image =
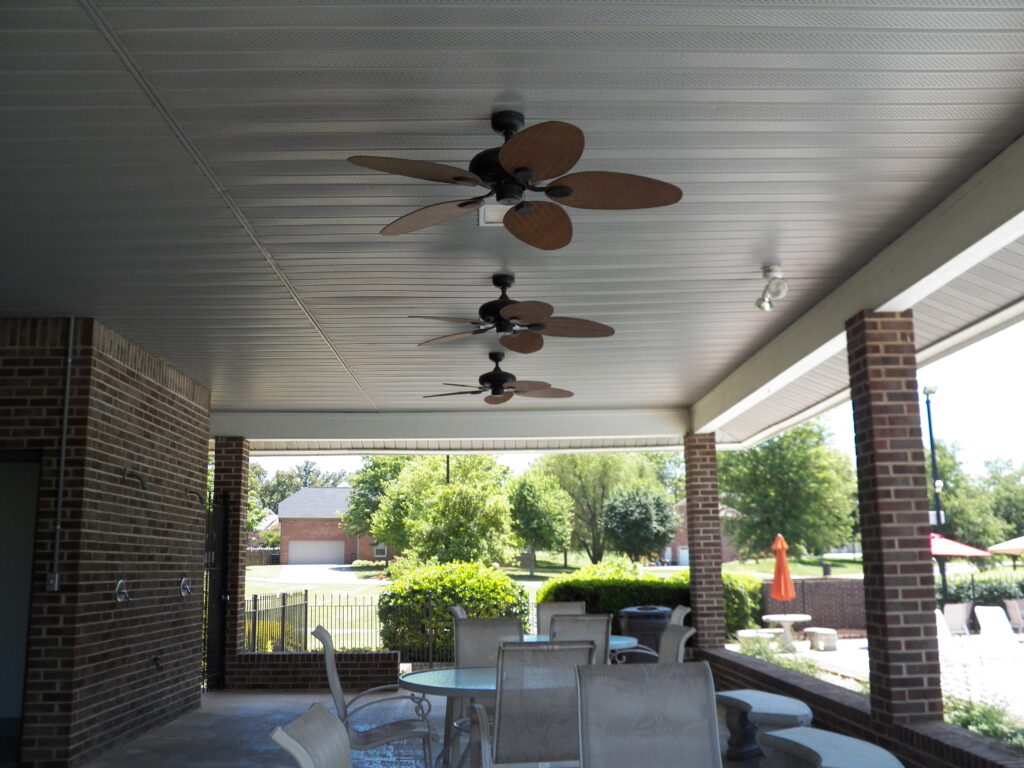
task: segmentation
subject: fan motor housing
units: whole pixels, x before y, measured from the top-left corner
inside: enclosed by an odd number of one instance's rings
[[[477,154],[470,162],[468,169],[492,188],[497,202],[506,205],[515,205],[522,201],[525,190],[525,186],[506,172],[499,162],[500,147],[486,150]]]
[[[512,374],[501,370],[494,370],[480,376],[478,380],[481,386],[489,388],[492,395],[499,395],[503,394],[505,386],[516,381],[516,377]]]

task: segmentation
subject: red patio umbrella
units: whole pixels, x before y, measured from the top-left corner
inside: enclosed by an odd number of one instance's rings
[[[947,538],[935,532],[930,532],[930,540],[931,554],[935,557],[987,557],[992,556],[990,552]]]
[[[789,601],[794,599],[796,595],[789,568],[786,552],[788,545],[780,532],[776,537],[772,547],[776,558],[774,573],[774,578],[770,594],[771,598],[778,601]]]

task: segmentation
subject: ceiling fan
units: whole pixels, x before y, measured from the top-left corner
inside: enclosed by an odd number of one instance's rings
[[[614,334],[614,328],[604,324],[579,318],[552,316],[554,309],[550,304],[538,301],[514,301],[507,296],[507,291],[514,283],[514,275],[509,273],[492,274],[492,284],[501,289],[501,297],[479,306],[479,319],[429,316],[409,316],[414,318],[445,321],[475,325],[478,329],[442,336],[422,342],[417,346],[422,346],[457,340],[484,333],[493,329],[499,334],[499,344],[512,351],[525,354],[539,351],[544,345],[543,335],[582,338],[606,337]]]
[[[506,402],[518,394],[525,397],[558,398],[572,397],[574,393],[567,390],[555,388],[546,382],[534,381],[520,381],[512,374],[500,368],[500,363],[504,358],[504,352],[491,352],[487,357],[496,364],[492,370],[480,376],[478,386],[444,383],[445,386],[462,387],[462,391],[440,393],[423,396],[427,398],[457,395],[474,395],[488,393],[484,398],[484,402],[494,405]]]
[[[614,172],[594,171],[565,174],[578,162],[584,147],[584,135],[578,127],[557,121],[542,122],[524,130],[525,117],[516,111],[499,111],[492,114],[491,127],[504,135],[505,145],[480,152],[470,161],[468,170],[430,162],[387,157],[351,156],[347,161],[367,168],[415,178],[451,184],[482,187],[491,191],[476,197],[434,204],[411,212],[390,223],[380,233],[384,235],[406,234],[476,211],[492,195],[498,203],[509,206],[502,223],[511,234],[528,245],[545,250],[554,250],[568,245],[572,238],[572,223],[564,209],[555,202],[523,200],[526,192],[540,192],[564,205],[587,209],[617,210],[646,208],[670,205],[681,199],[683,192],[676,186],[644,176]],[[560,177],[541,186],[537,185],[556,176]]]

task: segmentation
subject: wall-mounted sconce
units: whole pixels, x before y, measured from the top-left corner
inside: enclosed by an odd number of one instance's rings
[[[783,298],[788,292],[789,284],[784,278],[780,265],[771,265],[763,268],[762,275],[767,282],[760,297],[754,302],[754,306],[763,311],[772,311],[776,300]]]
[[[189,578],[186,576],[181,578],[179,586],[180,586],[180,593],[182,597],[189,597],[192,593]]]
[[[118,579],[115,585],[114,595],[117,602],[126,602],[131,600],[130,595],[128,591],[126,579]]]

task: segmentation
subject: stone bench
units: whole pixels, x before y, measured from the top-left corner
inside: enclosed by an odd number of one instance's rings
[[[817,627],[809,627],[803,630],[806,639],[810,641],[810,649],[820,651],[836,651],[838,635],[837,630],[829,628]]]
[[[738,689],[716,693],[716,702],[725,709],[726,723],[729,733],[726,757],[733,760],[743,760],[762,754],[756,739],[758,729],[778,729],[811,724],[812,712],[806,704],[794,698],[766,692],[748,689]]]
[[[796,727],[759,733],[757,739],[766,757],[761,768],[873,768],[903,768],[902,763],[888,751],[866,741],[811,727]]]
[[[738,630],[736,634],[738,642],[741,646],[766,642],[776,644],[784,631],[780,628],[761,628],[757,629],[746,629]]]

